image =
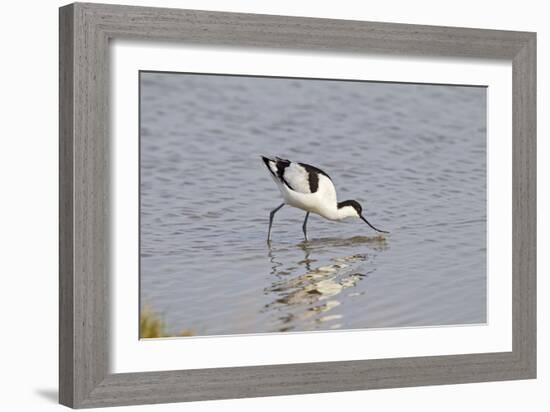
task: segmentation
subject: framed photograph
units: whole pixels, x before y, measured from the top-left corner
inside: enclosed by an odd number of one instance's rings
[[[60,8],[60,403],[75,408],[265,396],[536,378],[536,37],[535,33],[77,3]]]

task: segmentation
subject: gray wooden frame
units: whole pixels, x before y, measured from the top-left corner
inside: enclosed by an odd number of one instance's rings
[[[296,394],[381,388],[534,378],[536,373],[536,37],[534,33],[335,20],[324,19],[76,3],[60,8],[60,294],[59,397],[62,404],[76,408]],[[109,110],[109,40],[116,38],[187,42],[201,45],[216,44],[303,50],[317,50],[507,59],[513,66],[513,350],[509,352],[388,359],[118,374],[109,373],[108,316],[109,300],[109,238],[108,234],[109,154],[108,116]]]

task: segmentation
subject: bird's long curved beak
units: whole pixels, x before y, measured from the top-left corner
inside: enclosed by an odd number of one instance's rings
[[[360,218],[373,229],[376,231],[383,233],[389,233],[389,232],[378,229],[371,224],[361,215]]]

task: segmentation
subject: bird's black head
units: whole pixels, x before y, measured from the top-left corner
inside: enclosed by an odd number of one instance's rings
[[[362,208],[358,201],[352,200],[345,200],[347,201],[339,202],[338,205],[338,209],[341,209],[347,206],[354,208],[359,218],[362,214]]]
[[[353,200],[345,200],[347,201],[339,202],[338,205],[338,209],[341,209],[345,207],[350,207],[354,209],[357,214],[357,216],[361,219],[373,229],[379,232],[384,233],[390,233],[385,231],[378,229],[369,223],[362,213],[362,207],[357,201]]]

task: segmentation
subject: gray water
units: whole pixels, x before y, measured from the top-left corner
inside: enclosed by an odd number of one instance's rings
[[[364,328],[425,326],[485,323],[486,317],[486,88],[476,87],[219,76],[143,72],[141,76],[141,304],[161,316],[170,335],[186,329],[197,335],[238,334]],[[311,214],[308,225],[309,243],[302,240],[303,211],[286,206],[276,214],[271,248],[266,243],[269,211],[282,203],[279,193],[261,160],[261,154],[288,158],[320,167],[332,177],[340,200],[357,199],[369,222],[392,233],[381,236],[361,221],[331,222]]]

